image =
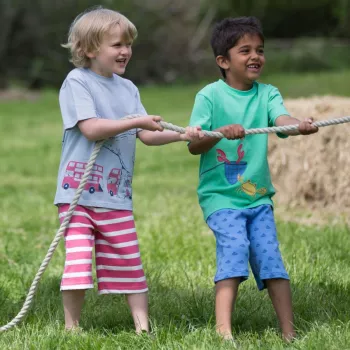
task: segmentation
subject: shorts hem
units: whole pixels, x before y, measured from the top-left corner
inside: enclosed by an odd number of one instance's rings
[[[290,280],[288,274],[282,273],[280,274],[276,274],[276,276],[271,277],[271,274],[267,275],[262,275],[261,277],[259,276],[260,281],[258,282],[257,283],[258,290],[261,291],[267,288],[265,281],[268,280],[275,279],[279,279]]]
[[[250,276],[245,272],[233,272],[229,274],[223,274],[216,276],[215,275],[214,282],[216,283],[223,280],[234,278],[241,278],[244,280],[245,280]]]
[[[288,274],[284,273],[272,273],[268,274],[264,274],[258,277],[262,280],[279,279],[283,279],[290,280]]]
[[[99,290],[98,293],[99,295],[110,294],[139,294],[148,292],[148,288],[144,288],[146,289],[136,290]]]
[[[62,286],[60,287],[60,291],[71,290],[78,290],[89,289],[93,289],[94,287],[94,285],[92,284],[86,284],[82,285],[70,285]]]

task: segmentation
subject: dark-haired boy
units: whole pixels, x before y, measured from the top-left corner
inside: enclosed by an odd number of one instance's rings
[[[248,278],[248,261],[259,289],[267,288],[278,318],[284,339],[290,341],[294,336],[292,304],[289,278],[284,266],[279,248],[274,218],[272,197],[275,192],[271,181],[267,159],[268,139],[267,133],[245,137],[245,129],[298,124],[298,130],[277,135],[283,138],[289,135],[310,134],[319,131],[312,124],[312,119],[301,121],[290,116],[283,104],[283,100],[277,88],[257,82],[265,63],[264,48],[264,38],[260,22],[254,17],[226,18],[215,26],[212,36],[211,44],[216,60],[224,79],[208,85],[197,94],[189,125],[200,125],[203,130],[220,131],[226,137],[220,140],[208,137],[189,143],[189,151],[196,155],[201,154],[198,193],[199,201],[207,224],[214,233],[216,240],[217,269],[215,278],[216,288],[216,323],[218,333],[226,339],[232,339],[231,316],[240,283]]]

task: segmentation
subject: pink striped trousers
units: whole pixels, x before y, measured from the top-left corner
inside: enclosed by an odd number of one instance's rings
[[[65,234],[66,258],[63,277],[61,283],[61,290],[89,289],[94,287],[92,275],[92,253],[95,245],[96,270],[99,294],[110,294],[115,293],[119,294],[138,293],[146,292],[148,289],[141,261],[135,225],[132,211],[118,210],[77,206]],[[62,222],[69,208],[68,204],[59,206],[59,218]]]

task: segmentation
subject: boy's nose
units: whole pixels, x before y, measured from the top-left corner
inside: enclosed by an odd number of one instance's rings
[[[126,46],[122,46],[121,49],[121,53],[125,55],[127,55],[129,52],[129,48]]]

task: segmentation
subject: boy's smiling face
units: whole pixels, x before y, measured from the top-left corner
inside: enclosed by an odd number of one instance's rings
[[[240,39],[238,41],[235,46],[228,51],[227,57],[219,56],[216,59],[218,65],[226,71],[226,82],[232,87],[241,90],[249,90],[252,86],[253,82],[258,79],[262,71],[265,62],[264,49],[264,44],[259,35],[254,35],[246,34]]]
[[[121,27],[117,25],[113,27],[112,26],[111,30],[104,35],[98,51],[86,54],[91,59],[90,69],[96,73],[103,76],[110,77],[114,74],[113,73],[120,75],[124,74],[127,65],[132,55],[132,47],[131,49],[132,42],[126,41],[122,34]]]

